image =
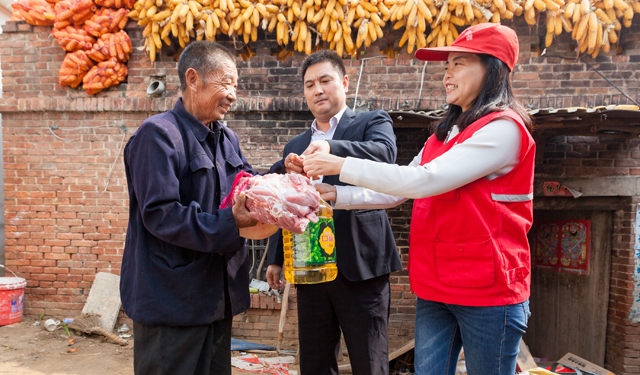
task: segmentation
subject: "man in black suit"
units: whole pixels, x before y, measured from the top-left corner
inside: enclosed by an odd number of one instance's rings
[[[389,274],[402,268],[401,262],[385,210],[334,210],[338,275],[334,281],[317,284],[297,284],[299,338],[300,344],[300,367],[302,375],[338,374],[337,360],[341,329],[345,339],[353,372],[357,375],[371,374],[388,375],[388,325],[390,298]],[[396,149],[391,117],[384,111],[355,113],[346,106],[346,93],[348,89],[348,79],[342,59],[333,51],[322,50],[308,56],[301,67],[306,101],[315,118],[311,128],[296,137],[285,146],[282,160],[276,163],[270,170],[276,173],[302,173],[301,155],[306,150],[322,149],[343,157],[350,156],[391,163],[395,163]],[[278,231],[269,241],[267,280],[273,289],[282,288],[280,278],[283,261],[282,231]],[[324,182],[334,185],[343,185],[336,176],[323,176]]]

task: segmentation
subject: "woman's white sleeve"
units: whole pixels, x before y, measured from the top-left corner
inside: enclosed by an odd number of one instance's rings
[[[510,166],[514,166],[514,160],[518,160],[521,141],[520,126],[511,120],[505,119],[499,119],[488,124],[476,132],[468,139],[462,143],[456,144],[448,151],[439,157],[424,165],[410,166],[400,166],[347,157],[340,173],[340,181],[345,183],[370,189],[378,192],[401,197],[417,199],[441,194],[463,186],[480,178],[487,177]]]
[[[355,186],[336,186],[336,191],[337,195],[334,209],[343,209],[347,210],[354,209],[379,209],[396,207],[408,200],[407,198],[375,192],[376,191]],[[409,166],[419,166],[422,156],[422,149],[419,154],[413,159]]]

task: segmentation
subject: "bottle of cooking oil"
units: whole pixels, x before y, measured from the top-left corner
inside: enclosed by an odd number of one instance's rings
[[[319,219],[318,223],[310,222],[304,233],[298,234],[283,230],[285,278],[289,282],[295,284],[312,284],[333,281],[337,275],[335,240],[335,233],[332,207],[321,198],[320,202]]]

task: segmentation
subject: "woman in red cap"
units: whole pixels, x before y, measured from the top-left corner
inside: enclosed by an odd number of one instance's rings
[[[409,241],[410,245],[408,266],[411,289],[418,296],[415,326],[416,374],[454,374],[462,346],[469,375],[514,374],[520,341],[529,317],[530,269],[530,252],[526,234],[531,227],[535,145],[530,133],[531,121],[523,106],[515,99],[509,76],[517,59],[519,42],[514,31],[502,25],[486,23],[467,28],[450,47],[420,49],[415,53],[418,60],[446,61],[443,83],[446,90],[447,113],[435,126],[435,132],[409,166],[392,165],[331,154],[327,143],[313,143],[305,153],[304,171],[311,176],[340,174],[340,181],[356,186],[336,187],[324,184],[317,185],[324,199],[335,201],[336,208],[345,209],[394,207],[410,198],[414,199]]]

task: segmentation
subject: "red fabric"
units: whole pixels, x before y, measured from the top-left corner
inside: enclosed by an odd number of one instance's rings
[[[510,28],[499,23],[481,23],[465,30],[458,36],[451,46],[418,49],[415,54],[416,59],[431,61],[446,61],[448,57],[449,52],[465,52],[479,54],[487,54],[495,57],[504,62],[509,68],[511,72],[518,58],[519,44],[516,33]]]
[[[574,374],[577,373],[573,370],[568,369],[562,366],[558,366],[554,371],[556,373],[567,373]],[[551,367],[543,367],[543,369],[551,371]]]
[[[244,177],[252,177],[253,175],[249,173],[244,171],[240,171],[236,176],[233,183],[232,187],[228,195],[222,201],[219,208],[223,209],[224,208],[232,207],[234,202],[234,198],[238,191],[242,191],[245,190],[245,186],[248,184],[249,180],[247,178],[239,187],[240,180]]]
[[[464,142],[478,130],[491,121],[500,117],[508,117],[518,123],[522,130],[520,161],[512,171],[491,181],[481,178],[457,189],[443,194],[414,201],[410,234],[409,271],[411,288],[422,299],[452,304],[472,306],[493,306],[520,303],[530,296],[530,251],[526,234],[530,228],[533,220],[532,201],[516,202],[495,201],[491,194],[525,195],[533,193],[533,181],[535,146],[533,139],[517,114],[511,110],[490,114],[476,121],[447,143],[439,141],[432,135],[425,144],[421,166],[450,150],[455,144]]]

